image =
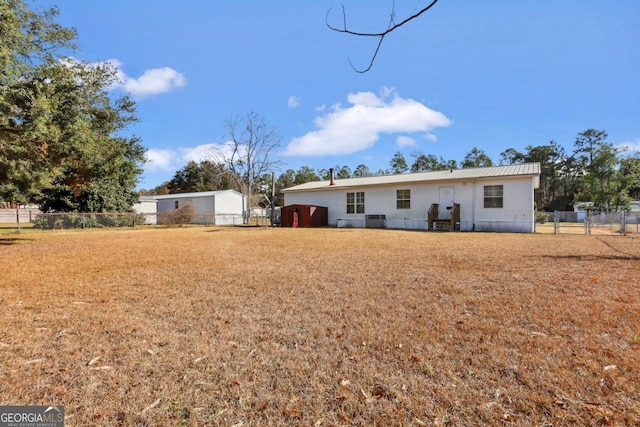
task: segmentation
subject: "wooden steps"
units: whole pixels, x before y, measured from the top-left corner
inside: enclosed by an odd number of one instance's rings
[[[432,204],[428,212],[428,230],[439,231],[457,231],[456,225],[460,223],[460,204],[455,203],[450,208],[450,218],[439,218],[439,208],[438,204]]]

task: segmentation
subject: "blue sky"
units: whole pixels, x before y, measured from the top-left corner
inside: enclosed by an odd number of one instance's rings
[[[634,0],[601,1],[597,0],[502,0],[468,1],[440,0],[428,13],[385,38],[373,68],[366,74],[355,73],[348,62],[365,69],[377,42],[333,32],[325,26],[325,14],[336,25],[341,25],[343,4],[352,30],[375,31],[386,28],[393,1],[316,0],[312,1],[114,0],[100,2],[83,0],[35,0],[35,7],[60,6],[59,22],[79,30],[77,58],[89,62],[109,61],[118,67],[122,82],[113,92],[128,91],[137,102],[140,121],[128,130],[141,138],[149,159],[138,187],[150,189],[169,179],[190,160],[205,160],[209,147],[226,142],[225,119],[255,111],[278,130],[282,138],[277,158],[285,162],[280,171],[305,165],[316,169],[365,163],[372,171],[388,168],[392,155],[400,150],[410,162],[413,151],[460,161],[474,145],[486,151],[495,162],[507,147],[522,150],[528,145],[543,145],[554,139],[570,151],[577,133],[590,128],[607,130],[610,142],[640,150],[640,2]],[[396,0],[396,18],[400,20],[425,6],[428,0]]]

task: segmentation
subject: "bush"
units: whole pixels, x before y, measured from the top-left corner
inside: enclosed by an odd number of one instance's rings
[[[160,224],[172,226],[187,224],[191,223],[193,217],[196,213],[196,211],[191,204],[185,204],[184,206],[178,209],[169,211],[163,211],[158,213],[158,223]]]
[[[544,224],[549,221],[548,213],[544,212],[536,212],[535,217],[535,222],[537,223]]]

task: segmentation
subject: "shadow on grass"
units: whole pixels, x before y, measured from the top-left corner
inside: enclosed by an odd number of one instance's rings
[[[610,260],[629,261],[640,261],[640,257],[636,256],[626,255],[566,255],[558,256],[548,255],[544,255],[543,258],[556,259],[562,259],[580,261]]]
[[[31,241],[32,239],[25,238],[11,237],[1,237],[0,235],[0,246],[6,246],[10,245],[17,244],[24,241]]]

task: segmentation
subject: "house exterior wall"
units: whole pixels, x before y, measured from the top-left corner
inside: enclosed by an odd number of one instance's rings
[[[216,194],[214,209],[211,211],[216,213],[216,225],[231,225],[242,224],[243,220],[243,195],[234,191],[230,191],[228,192],[223,192],[217,195]]]
[[[455,203],[460,203],[460,230],[467,231],[523,232],[533,233],[535,219],[533,198],[534,190],[534,179],[530,177],[507,177],[509,178],[482,179],[420,183],[384,185],[372,187],[327,188],[312,191],[285,193],[285,204],[306,204],[320,205],[328,207],[328,225],[340,227],[365,227],[365,215],[377,214],[386,216],[386,228],[426,230],[428,211],[432,203],[439,203],[440,187],[453,187]],[[503,185],[503,208],[484,208],[484,185]],[[346,214],[346,197],[347,192],[365,192],[365,214]],[[397,209],[397,190],[410,190],[410,209]],[[445,206],[440,206],[440,212],[444,212]]]
[[[233,190],[225,190],[213,192],[176,194],[169,197],[165,196],[157,196],[158,208],[158,212],[169,211],[176,209],[176,201],[179,209],[189,203],[195,209],[196,213],[192,218],[192,223],[199,224],[232,225],[243,223],[243,195]]]
[[[477,180],[475,188],[475,218],[470,218],[468,214],[464,218],[465,223],[464,228],[471,229],[475,223],[475,231],[506,232],[516,232],[531,233],[535,232],[534,191],[534,185],[533,178],[523,178],[516,179]],[[503,208],[484,208],[484,189],[485,185],[503,185]],[[463,218],[461,214],[461,223]]]
[[[141,197],[139,202],[133,205],[133,210],[136,212],[144,215],[144,224],[157,224],[157,218],[158,202],[154,199],[148,197],[144,198]]]

